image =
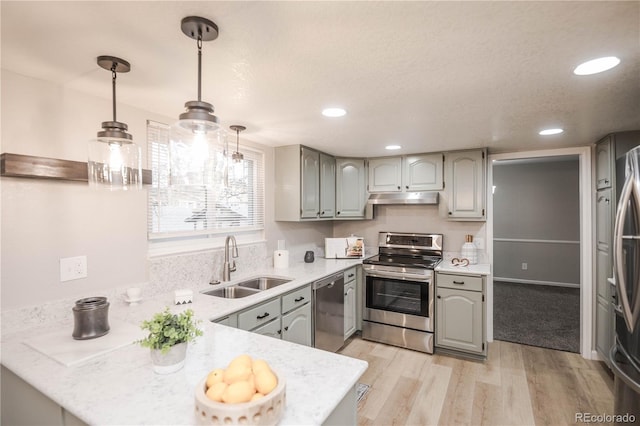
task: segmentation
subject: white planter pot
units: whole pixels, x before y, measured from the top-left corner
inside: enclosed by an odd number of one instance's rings
[[[163,354],[161,350],[153,349],[150,350],[154,371],[159,374],[169,374],[177,371],[184,367],[186,357],[187,343],[185,342],[172,346],[169,351]]]

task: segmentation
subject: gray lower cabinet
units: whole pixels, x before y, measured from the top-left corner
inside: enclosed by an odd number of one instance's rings
[[[276,298],[256,305],[239,312],[214,321],[221,324],[288,341],[305,345],[312,346],[312,333],[311,286],[307,285]]]
[[[282,338],[283,340],[308,346],[312,346],[312,316],[311,303],[306,303],[306,304],[290,312],[283,315],[281,319]]]
[[[356,298],[357,290],[357,269],[355,266],[344,271],[344,338],[345,340],[355,333],[357,326],[357,296]]]
[[[458,275],[437,273],[436,278],[436,320],[435,327],[436,347],[454,351],[460,351],[474,355],[486,356],[485,310],[484,277],[478,276]]]

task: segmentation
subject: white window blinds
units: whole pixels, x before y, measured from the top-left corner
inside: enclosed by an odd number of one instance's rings
[[[261,230],[264,226],[264,161],[262,152],[241,145],[240,150],[244,155],[244,160],[238,164],[232,160],[228,147],[221,146],[216,152],[215,171],[215,186],[211,190],[203,186],[186,189],[174,189],[169,186],[169,125],[147,120],[148,155],[153,175],[153,185],[149,188],[148,205],[148,229],[149,239],[206,237],[214,234]]]

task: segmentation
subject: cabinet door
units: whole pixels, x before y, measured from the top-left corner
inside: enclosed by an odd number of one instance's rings
[[[402,161],[401,157],[390,157],[386,158],[369,159],[368,182],[369,182],[368,187],[369,192],[398,192],[402,190]]]
[[[312,346],[312,318],[311,303],[308,303],[282,316],[282,339],[291,342],[302,344],[308,346]]]
[[[610,351],[612,344],[612,334],[613,328],[610,319],[610,302],[597,297],[596,310],[596,348],[601,358],[602,358],[608,361]]]
[[[336,159],[336,218],[365,217],[365,211],[367,194],[366,189],[366,173],[365,164],[363,159]]]
[[[274,320],[255,329],[251,330],[254,333],[276,338],[279,339],[281,338],[281,324],[280,317]]]
[[[404,158],[403,171],[403,180],[404,190],[409,191],[418,191],[443,190],[443,167],[444,163],[442,154],[431,154],[429,155],[418,155],[408,156]]]
[[[345,340],[353,334],[356,330],[356,282],[357,281],[353,280],[344,285],[344,336]]]
[[[482,353],[484,340],[483,335],[483,308],[482,293],[471,291],[462,291],[443,288],[438,288],[436,302],[437,315],[436,330],[436,345],[476,353]]]
[[[613,276],[613,271],[611,266],[609,253],[605,251],[597,250],[596,255],[596,265],[597,269],[596,274],[596,280],[597,296],[605,300],[610,300],[610,285],[608,281],[608,278]]]
[[[335,193],[336,171],[336,165],[335,158],[326,154],[320,153],[320,217],[327,218],[335,217]]]
[[[599,189],[611,187],[612,177],[611,168],[612,164],[611,147],[612,149],[611,141],[611,137],[609,136],[599,142],[596,146],[596,169],[597,189]]]
[[[475,150],[450,153],[445,154],[445,168],[446,172],[445,189],[447,201],[448,215],[450,219],[473,220],[485,220],[485,157],[484,150]]]
[[[320,184],[319,180],[320,176],[320,159],[319,152],[303,147],[302,146],[301,151],[301,218],[317,218],[320,210]]]
[[[597,191],[596,198],[596,222],[597,248],[598,250],[609,251],[610,247],[612,230],[612,192],[611,188],[601,190]]]

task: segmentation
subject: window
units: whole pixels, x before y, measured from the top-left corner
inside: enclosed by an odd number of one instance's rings
[[[229,151],[227,147],[219,147],[216,153],[215,188],[197,187],[186,189],[169,188],[169,126],[148,120],[147,125],[148,152],[153,178],[153,183],[148,192],[148,233],[152,246],[160,247],[164,244],[162,251],[167,251],[167,246],[182,247],[172,251],[183,251],[184,247],[201,248],[216,246],[216,237],[232,234],[241,241],[253,241],[262,239],[262,231],[264,227],[264,161],[262,152],[243,146],[239,149],[244,155],[244,161],[236,163],[225,153]]]

